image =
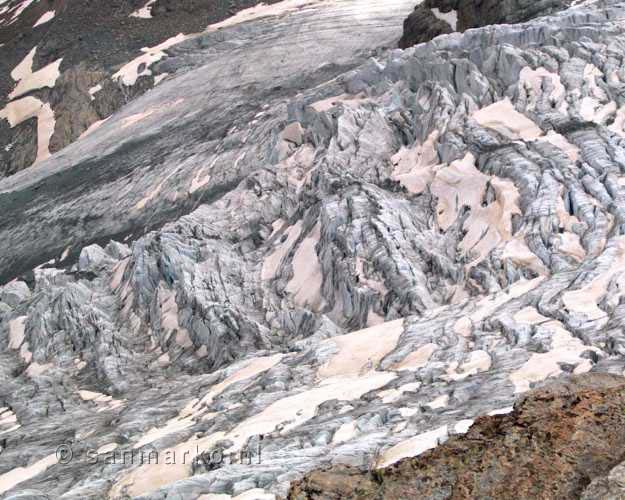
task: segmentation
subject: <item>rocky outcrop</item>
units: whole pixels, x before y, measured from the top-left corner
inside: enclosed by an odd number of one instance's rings
[[[452,33],[456,30],[456,26],[451,25],[455,23],[440,18],[436,16],[430,7],[428,7],[427,2],[418,5],[408,18],[404,21],[402,38],[400,40],[398,46],[404,49],[420,43],[424,43],[429,41],[440,35]],[[444,12],[450,13],[451,9]]]
[[[575,2],[571,0],[505,0],[501,1],[491,0],[480,1],[472,0],[458,0],[456,8],[458,12],[458,26],[460,30],[464,30],[494,24],[502,24],[523,23],[540,16],[549,15],[567,8]],[[450,5],[448,0],[425,0],[436,7],[440,4],[441,11]]]
[[[33,168],[0,181],[0,494],[80,498],[198,499],[214,494],[256,499],[287,495],[291,484],[312,471],[349,464],[356,471],[388,467],[465,433],[483,416],[508,413],[519,396],[548,380],[583,374],[622,376],[625,370],[624,108],[625,2],[614,0],[577,6],[524,24],[490,26],[444,36],[403,51],[395,48],[413,1],[339,0],[259,6],[222,26],[173,43],[153,71],[172,75],[128,103],[92,132]],[[620,479],[618,460],[597,466],[584,485],[612,492]],[[160,453],[159,463],[136,459],[142,453]],[[238,460],[215,463],[206,457],[221,453]]]
[[[419,43],[427,42],[440,35],[458,31],[462,32],[468,29],[498,24],[509,24],[526,22],[537,17],[552,14],[567,8],[575,2],[570,0],[425,0],[416,6],[414,12],[404,21],[404,32],[399,44],[399,48],[406,48]]]
[[[342,467],[311,473],[291,487],[288,498],[295,500],[318,499],[487,498],[583,498],[587,499],[620,498],[624,495],[622,464],[625,441],[625,378],[593,374],[559,381],[528,393],[516,403],[513,411],[506,415],[480,417],[464,435],[452,438],[444,444],[416,458],[405,459],[390,467],[364,472],[348,467]]]

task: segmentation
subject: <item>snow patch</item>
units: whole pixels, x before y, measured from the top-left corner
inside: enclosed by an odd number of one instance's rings
[[[181,33],[153,47],[147,47],[140,49],[144,54],[134,59],[123,66],[119,71],[112,75],[112,79],[121,81],[126,86],[133,86],[139,77],[152,75],[150,68],[151,65],[161,60],[166,55],[164,51],[173,46],[186,40],[188,36]],[[139,70],[143,65],[143,68],[140,72]]]
[[[489,353],[483,350],[479,350],[470,352],[468,359],[458,368],[459,363],[456,361],[451,362],[448,368],[445,378],[455,381],[463,380],[468,377],[475,375],[481,372],[488,371],[492,365],[492,361]]]
[[[299,221],[295,224],[287,228],[285,233],[287,237],[284,241],[277,245],[273,252],[263,261],[261,276],[264,281],[275,278],[281,264],[294,244],[300,236],[302,223],[303,222]]]
[[[207,31],[212,31],[229,27],[245,22],[265,17],[269,17],[283,15],[305,6],[314,4],[318,0],[285,0],[269,5],[261,3],[253,7],[248,8],[241,11],[229,18],[220,22],[212,24],[207,27]]]
[[[422,193],[432,181],[434,176],[434,168],[439,164],[436,146],[439,135],[438,131],[432,132],[423,145],[417,145],[411,148],[402,147],[399,152],[392,157],[391,160],[395,167],[392,174],[392,179],[399,181],[410,192],[416,194]]]
[[[125,400],[115,400],[112,396],[100,393],[87,390],[79,390],[78,394],[83,401],[90,402],[98,406],[97,412],[109,411],[119,408],[125,404]]]
[[[400,362],[394,365],[392,369],[396,371],[400,371],[404,370],[415,371],[426,366],[433,353],[438,349],[437,345],[432,343],[428,343],[408,355]]]
[[[449,24],[453,31],[457,31],[458,15],[457,10],[452,10],[446,13],[441,12],[438,8],[432,8],[430,9],[436,18],[444,21]]]
[[[102,85],[100,84],[97,85],[92,87],[88,90],[92,101],[93,100],[95,99],[95,94],[103,89]]]
[[[350,440],[358,434],[357,426],[355,421],[351,421],[344,424],[340,426],[334,434],[332,442],[335,444],[339,444]]]
[[[531,355],[530,359],[509,376],[515,388],[515,393],[521,393],[527,391],[531,388],[531,383],[542,381],[550,377],[562,374],[561,363],[575,365],[574,374],[587,373],[593,366],[591,359],[583,358],[582,354],[588,351],[601,352],[598,348],[586,345],[567,331],[559,321],[554,320],[541,325],[540,327],[552,331],[552,342],[551,351],[544,353],[535,353]]]
[[[36,45],[12,71],[11,76],[15,82],[21,80],[27,76],[32,73],[32,68],[34,59],[37,49]]]
[[[130,17],[134,17],[148,19],[152,18],[152,16],[151,12],[152,6],[156,1],[157,0],[149,0],[143,7],[133,12],[128,16]]]
[[[404,458],[415,457],[425,452],[438,446],[446,441],[448,437],[448,426],[445,425],[438,428],[418,435],[407,440],[401,442],[385,451],[380,457],[376,464],[376,468],[383,468],[393,464]]]
[[[505,408],[496,409],[491,411],[486,415],[491,416],[505,415],[511,413],[514,409],[514,407],[503,407]]]
[[[563,136],[553,131],[549,131],[541,140],[552,144],[560,149],[574,162],[579,158],[580,151],[578,147],[572,144]]]
[[[54,10],[46,12],[39,19],[33,26],[33,28],[39,26],[48,22],[52,20],[55,16],[55,12]]]
[[[26,316],[22,316],[9,321],[9,348],[15,350],[19,349],[23,343],[25,338],[25,322],[27,318]]]
[[[14,8],[13,6],[10,10],[14,9],[14,11],[11,19],[8,24],[13,24],[26,9],[33,3],[39,0],[24,0]]]
[[[501,243],[512,239],[512,215],[521,214],[518,204],[520,196],[516,187],[510,180],[486,176],[475,167],[475,157],[468,152],[463,159],[437,169],[435,177],[431,185],[431,192],[438,200],[436,216],[439,226],[444,232],[455,222],[464,206],[472,208],[463,225],[465,235],[460,245],[460,249],[464,255],[471,256],[466,268],[477,265],[495,248]],[[488,187],[490,187],[494,199],[484,207],[483,202]]]
[[[275,500],[277,497],[273,494],[265,492],[265,490],[258,488],[254,488],[256,489],[249,490],[234,497],[230,495],[226,494],[210,494],[202,495],[196,500]]]
[[[319,310],[322,305],[321,289],[323,277],[321,267],[316,250],[316,246],[320,238],[320,227],[317,223],[311,232],[300,244],[292,260],[293,273],[293,277],[286,287],[287,292],[293,294],[294,302],[298,305],[304,307],[309,307],[313,310]]]
[[[234,384],[254,377],[274,367],[284,356],[283,354],[276,354],[271,356],[255,358],[244,362],[244,366],[236,371],[221,382],[213,387],[200,401],[200,405],[210,405],[214,399],[230,386]]]
[[[96,130],[110,118],[106,118],[102,120],[99,120],[91,124],[79,137],[79,139],[81,139],[89,135]]]
[[[4,493],[13,488],[19,484],[31,479],[46,471],[49,468],[57,464],[57,459],[56,452],[42,459],[35,462],[31,465],[26,467],[17,467],[1,475],[0,476],[0,493]]]
[[[12,78],[18,82],[17,87],[7,96],[12,100],[32,91],[46,87],[53,88],[60,74],[60,66],[63,59],[61,58],[49,64],[37,71],[33,72],[32,69],[33,62],[37,47],[34,47],[29,53],[14,69],[11,73]]]
[[[383,358],[395,348],[400,337],[403,332],[403,319],[385,323],[327,340],[323,344],[338,347],[338,352],[319,369],[318,374],[321,379],[339,376],[353,376],[369,372],[375,369]]]
[[[0,110],[0,119],[8,119],[11,128],[31,118],[36,117],[38,121],[37,132],[38,145],[37,150],[36,164],[50,156],[49,147],[49,143],[54,131],[55,123],[54,112],[49,104],[43,104],[39,99],[29,96],[18,100],[10,102],[4,108]]]
[[[471,426],[473,425],[474,421],[473,419],[466,419],[459,421],[455,424],[454,429],[454,433],[459,434],[463,434],[467,433]]]
[[[494,130],[512,140],[518,140],[531,141],[536,139],[543,134],[542,130],[531,120],[516,110],[509,98],[507,98],[479,110],[472,115],[480,126]]]
[[[111,497],[120,496],[125,488],[130,496],[137,496],[150,493],[166,485],[191,476],[191,462],[199,450],[204,451],[210,449],[220,441],[228,440],[233,442],[233,446],[223,452],[227,454],[236,452],[242,448],[250,437],[261,434],[267,434],[278,429],[284,433],[304,423],[314,417],[319,405],[329,400],[335,399],[348,401],[360,398],[364,394],[385,385],[395,378],[394,374],[378,372],[369,374],[365,377],[339,377],[331,383],[315,387],[301,393],[278,400],[259,413],[241,422],[230,433],[218,432],[204,438],[195,437],[161,453],[173,452],[176,457],[190,457],[186,460],[180,459],[175,464],[155,463],[144,464],[126,475],[111,489]]]
[[[20,428],[21,426],[18,422],[17,417],[11,409],[5,407],[0,409],[0,436],[11,432]],[[2,446],[0,446],[0,455],[2,452]]]
[[[538,96],[542,94],[545,81],[549,82],[551,86],[551,92],[547,97],[552,104],[558,104],[557,110],[562,113],[566,113],[568,108],[568,103],[564,100],[566,95],[566,90],[558,74],[550,72],[542,66],[534,70],[529,67],[524,67],[521,71],[519,77],[519,85],[526,90],[531,92],[528,109],[532,110],[536,108]]]

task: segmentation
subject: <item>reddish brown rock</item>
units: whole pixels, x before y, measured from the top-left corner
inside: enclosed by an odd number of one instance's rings
[[[580,498],[593,480],[606,476],[623,461],[625,454],[625,378],[603,374],[589,374],[553,383],[529,393],[518,401],[512,414],[479,418],[466,435],[451,438],[447,443],[416,458],[405,459],[387,468],[364,473],[349,467],[337,467],[329,470],[313,472],[291,487],[289,499],[395,499],[418,498],[455,499],[557,499]],[[587,493],[585,498],[599,498]]]

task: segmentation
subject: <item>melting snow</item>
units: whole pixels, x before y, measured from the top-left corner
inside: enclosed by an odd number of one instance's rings
[[[393,366],[393,370],[399,371],[404,370],[416,371],[423,367],[425,367],[433,353],[438,349],[437,344],[429,343],[409,354],[400,362]]]
[[[383,468],[393,464],[404,458],[415,457],[425,452],[438,446],[446,441],[448,437],[448,427],[445,425],[438,428],[421,434],[401,442],[385,451],[380,457],[376,464],[376,468]]]
[[[44,13],[34,25],[33,27],[36,27],[46,23],[52,20],[55,16],[55,11],[53,10],[45,13]]]
[[[14,99],[32,91],[46,87],[53,88],[60,74],[60,66],[62,62],[62,58],[58,59],[37,71],[33,72],[32,69],[33,62],[37,47],[34,47],[29,53],[14,69],[11,73],[12,78],[18,82],[17,86],[8,96],[10,100]]]
[[[261,373],[268,370],[277,364],[283,358],[283,354],[276,354],[271,356],[255,358],[244,362],[244,367],[237,370],[223,381],[212,388],[201,400],[201,404],[206,405],[210,405],[217,396],[230,386],[241,381],[249,379],[256,376]]]
[[[602,353],[599,349],[585,345],[582,341],[572,336],[559,321],[550,321],[540,326],[553,331],[551,351],[544,353],[534,353],[526,363],[510,375],[510,379],[514,385],[516,394],[530,390],[532,382],[537,382],[562,373],[561,362],[577,366],[573,372],[577,374],[588,372],[592,367],[592,362],[588,359],[581,357],[584,352],[591,351]]]
[[[492,129],[513,140],[520,139],[530,141],[538,138],[543,134],[542,130],[531,120],[516,110],[509,98],[505,98],[474,113],[473,117],[482,127]]]
[[[294,256],[292,261],[293,273],[293,278],[287,285],[286,289],[289,293],[293,294],[295,303],[303,307],[309,307],[314,310],[319,310],[322,304],[321,290],[323,275],[315,247],[319,241],[320,235],[320,227],[317,223],[310,234],[304,238]]]
[[[456,10],[452,10],[446,13],[441,12],[438,8],[433,8],[429,10],[431,10],[435,17],[448,23],[454,31],[457,31],[458,16],[458,12]]]
[[[319,0],[285,0],[269,5],[261,3],[255,6],[243,10],[231,17],[223,21],[209,25],[206,29],[210,31],[221,29],[259,18],[282,15],[299,8],[316,3]]]
[[[369,372],[375,369],[381,360],[396,347],[398,341],[403,331],[403,318],[371,327],[325,341],[325,345],[333,345],[338,347],[338,352],[318,370],[318,375],[323,379],[338,376],[353,376]]]
[[[26,467],[18,467],[0,475],[0,493],[3,493],[13,488],[17,485],[26,481],[40,474],[45,471],[50,467],[57,464],[57,460],[56,453],[54,453]]]
[[[149,0],[143,7],[135,11],[130,14],[130,17],[134,17],[148,19],[152,18],[152,16],[151,12],[152,6],[156,1],[157,0]]]
[[[153,74],[149,68],[151,65],[161,60],[165,55],[164,51],[173,46],[186,40],[188,36],[181,33],[174,37],[170,38],[162,43],[153,47],[148,47],[141,49],[144,54],[132,60],[122,67],[119,71],[112,75],[113,80],[119,79],[125,86],[133,86],[136,82],[139,76],[148,76]],[[143,70],[139,73],[139,68],[143,66]]]

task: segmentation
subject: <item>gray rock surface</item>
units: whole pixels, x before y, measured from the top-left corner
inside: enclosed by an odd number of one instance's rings
[[[491,26],[443,36],[407,50],[394,49],[413,2],[327,1],[197,35],[170,48],[157,70],[174,76],[129,103],[94,132],[32,168],[0,181],[0,383],[0,494],[58,498],[207,498],[216,493],[255,499],[287,494],[290,483],[312,469],[335,464],[374,468],[420,452],[466,430],[474,418],[493,412],[508,412],[518,395],[549,378],[592,371],[622,375],[625,369],[624,309],[625,241],[623,234],[625,155],[624,105],[625,1],[583,4],[521,25]],[[251,463],[211,463],[201,452],[241,453],[262,451]],[[159,463],[140,463],[140,452],[159,454]]]

